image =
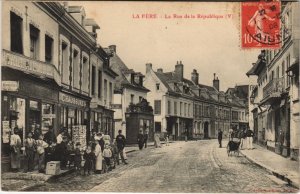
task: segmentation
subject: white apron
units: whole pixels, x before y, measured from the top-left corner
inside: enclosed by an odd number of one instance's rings
[[[97,144],[95,148],[95,152],[96,160],[95,170],[102,170],[102,159],[103,161],[102,157],[102,153],[101,148],[99,144]]]

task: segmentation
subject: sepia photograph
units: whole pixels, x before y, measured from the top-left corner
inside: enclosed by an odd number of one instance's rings
[[[299,71],[300,39],[300,3],[296,1],[267,0],[263,1],[121,1],[16,1],[3,0],[1,6],[1,192],[79,192],[154,193],[298,193],[300,184],[299,157],[300,135]]]

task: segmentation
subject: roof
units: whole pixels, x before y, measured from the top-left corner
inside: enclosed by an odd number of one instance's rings
[[[148,92],[149,90],[143,86],[140,85],[136,83],[131,83],[131,81],[126,78],[126,75],[133,73],[135,73],[134,70],[128,68],[126,65],[119,56],[115,53],[113,53],[113,54],[110,58],[110,68],[120,76],[118,76],[116,77],[116,81],[115,90],[117,91],[121,91],[122,89],[122,88],[126,87],[134,89],[143,91]],[[112,53],[110,49],[106,48],[104,50],[108,53]]]
[[[86,18],[85,21],[85,26],[92,26],[96,29],[100,29],[100,27],[96,22],[94,19],[90,18]]]

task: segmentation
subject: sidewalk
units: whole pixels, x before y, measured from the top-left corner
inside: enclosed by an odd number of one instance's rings
[[[299,169],[299,162],[288,159],[290,158],[285,158],[256,144],[253,144],[254,148],[253,150],[240,150],[241,154],[242,154],[251,161],[264,168],[271,173],[281,179],[287,182],[291,185],[298,188],[299,189],[300,182]]]

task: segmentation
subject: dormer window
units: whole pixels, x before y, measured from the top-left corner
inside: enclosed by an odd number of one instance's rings
[[[156,85],[156,90],[160,90],[160,84],[158,82]]]

